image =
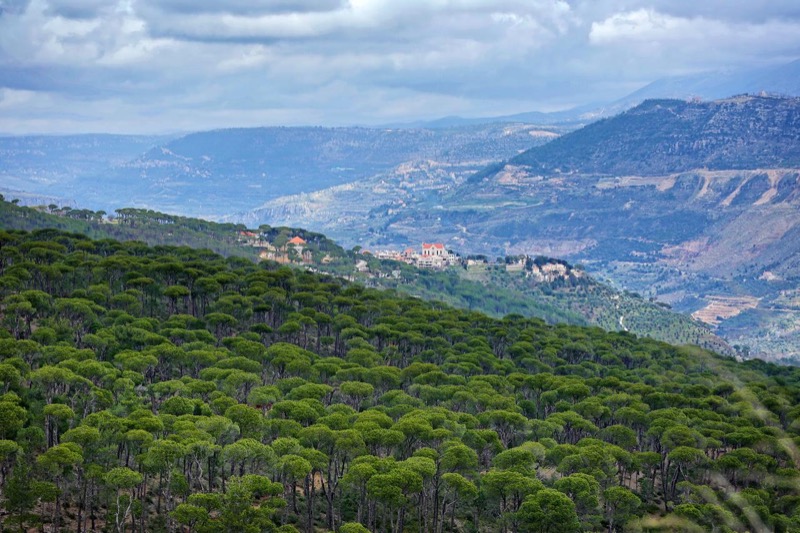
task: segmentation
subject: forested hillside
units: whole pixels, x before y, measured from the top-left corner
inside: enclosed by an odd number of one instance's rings
[[[743,531],[797,531],[800,526],[797,451],[800,390],[800,371],[754,361],[743,364],[697,349],[676,347],[626,334],[569,326],[549,326],[538,320],[512,316],[499,320],[275,265],[219,256],[209,251],[102,240],[52,230],[0,232],[0,289],[2,297],[0,340],[0,478],[4,527],[15,530],[41,527],[48,531],[453,531]]]
[[[377,278],[357,274],[355,279],[374,287],[388,288],[430,300],[442,301],[459,308],[479,311],[498,318],[511,314],[540,318],[551,324],[566,323],[573,325],[597,326],[607,330],[621,330],[678,345],[696,345],[726,355],[734,355],[734,349],[702,323],[643,298],[638,294],[616,290],[581,272],[579,277],[574,275],[575,270],[566,262],[542,256],[528,259],[529,264],[537,260],[549,265],[565,264],[565,275],[547,279],[535,277],[531,270],[508,272],[505,264],[488,264],[477,267],[461,267],[438,271],[415,268],[392,261],[369,261],[370,274],[379,273]],[[391,275],[392,271],[400,273],[397,277]]]
[[[295,264],[355,280],[369,286],[393,289],[422,298],[445,302],[457,307],[480,311],[496,318],[511,314],[540,318],[549,323],[567,323],[575,325],[595,325],[608,329],[622,329],[675,344],[693,344],[725,354],[733,353],[731,347],[704,327],[684,315],[672,312],[640,298],[614,290],[586,276],[577,284],[541,280],[531,281],[526,276],[508,276],[503,265],[474,272],[459,268],[440,271],[421,269],[393,261],[381,261],[353,251],[346,251],[324,235],[298,228],[280,227],[274,228],[263,225],[256,231],[268,242],[285,242],[295,236],[303,238],[312,256],[311,264]],[[248,229],[243,225],[213,222],[140,209],[124,208],[116,211],[113,223],[99,211],[50,207],[31,208],[4,201],[0,195],[0,228],[28,230],[54,228],[83,234],[95,239],[138,240],[153,246],[166,245],[206,248],[226,256],[234,255],[257,261],[260,248],[241,242],[239,232]],[[368,258],[369,269],[364,273],[354,273],[354,262]]]
[[[145,209],[120,208],[109,218],[105,212],[82,209],[61,208],[55,205],[37,208],[21,206],[7,200],[0,194],[0,227],[30,231],[49,228],[82,234],[95,239],[109,238],[122,241],[137,240],[152,245],[188,246],[195,248],[204,248],[226,256],[235,255],[254,260],[258,259],[258,249],[241,245],[238,232],[248,229],[243,224],[220,223],[168,214]],[[323,235],[297,228],[278,227],[274,228],[264,225],[259,231],[272,240],[280,238],[286,240],[294,236],[301,236],[315,253],[329,253],[338,258],[345,257],[345,250]]]

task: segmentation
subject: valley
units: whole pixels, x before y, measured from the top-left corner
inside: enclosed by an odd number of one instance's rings
[[[676,310],[703,318],[744,355],[793,360],[800,357],[800,345],[794,329],[800,310],[786,294],[796,294],[800,249],[800,165],[795,166],[800,141],[797,99],[745,97],[709,104],[662,101],[647,103],[618,117],[593,124],[502,163],[482,167],[449,165],[428,161],[336,188],[276,199],[236,219],[250,223],[305,224],[334,237],[346,246],[402,245],[427,239],[440,241],[463,252],[501,256],[519,254],[556,256],[584,266],[588,271],[615,286],[672,306]],[[658,135],[651,131],[650,121],[661,124]],[[727,299],[726,310],[712,310]],[[785,125],[780,131],[770,127],[772,122]],[[677,117],[673,123],[663,121],[666,115]],[[700,156],[692,146],[705,146]],[[724,131],[712,124],[728,124]]]

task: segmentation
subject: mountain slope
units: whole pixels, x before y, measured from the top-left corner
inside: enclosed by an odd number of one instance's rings
[[[498,318],[511,314],[540,318],[549,323],[561,323],[596,326],[608,331],[623,331],[679,345],[696,345],[726,355],[734,355],[734,350],[705,324],[686,315],[675,312],[635,294],[616,290],[563,261],[539,256],[524,260],[524,268],[508,270],[505,263],[483,265],[437,271],[423,270],[411,271],[405,266],[389,261],[380,265],[370,264],[370,277],[355,276],[370,286],[393,289],[430,300],[442,301],[456,307],[479,311]],[[508,261],[516,264],[520,258],[508,256]],[[398,268],[399,276],[390,275]]]
[[[800,309],[797,290],[800,269],[800,99],[746,96],[711,102],[650,100],[623,114],[596,123],[515,157],[505,166],[477,174],[448,198],[453,212],[461,205],[503,205],[511,200],[527,202],[513,213],[500,211],[464,222],[465,211],[460,222],[489,242],[492,236],[509,243],[511,252],[537,252],[558,242],[568,257],[628,288],[656,297],[715,326],[729,342],[764,357],[800,357]]]
[[[50,212],[50,207],[40,206],[35,208],[13,204],[0,195],[0,229],[31,231],[51,229],[80,234],[96,239],[113,239],[123,241],[139,241],[154,246],[168,245],[206,249],[225,256],[241,256],[256,261],[260,253],[257,248],[242,243],[240,232],[246,230],[246,226],[229,223],[220,223],[162,213],[144,209],[122,208],[106,218],[106,213],[83,209],[57,208]],[[298,235],[308,242],[308,246],[339,259],[345,257],[345,251],[323,235],[296,228],[271,228],[264,226],[260,231],[272,237],[280,235],[287,239]]]
[[[423,121],[399,126],[430,128],[509,122],[522,122],[576,127],[604,117],[610,117],[633,107],[649,99],[695,99],[712,100],[725,98],[739,94],[757,94],[764,93],[785,96],[800,96],[800,59],[786,63],[762,67],[708,71],[686,75],[665,77],[654,81],[635,91],[614,101],[590,103],[564,110],[552,112],[533,111],[500,116],[478,117],[445,117],[431,121]]]
[[[670,77],[659,79],[632,93],[618,102],[634,105],[646,99],[661,98],[676,98],[685,99],[689,98],[716,99],[724,98],[737,94],[757,94],[763,92],[787,96],[800,96],[800,59],[787,63],[765,67],[705,72],[690,75]]]
[[[701,168],[717,170],[800,167],[800,99],[750,96],[740,96],[709,102],[689,102],[678,100],[649,100],[632,109],[612,118],[601,120],[553,141],[544,146],[533,148],[511,159],[511,163],[530,167],[531,171],[547,175],[560,174],[661,175]]]

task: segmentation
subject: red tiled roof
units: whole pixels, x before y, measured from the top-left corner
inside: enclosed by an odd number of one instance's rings
[[[306,241],[300,237],[299,236],[295,236],[290,241],[289,239],[288,244],[295,245],[301,245],[306,244]]]
[[[423,249],[432,249],[430,248],[443,249],[444,247],[445,246],[441,243],[423,243],[422,245]]]

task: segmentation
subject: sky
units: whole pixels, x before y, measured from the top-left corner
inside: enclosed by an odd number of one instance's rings
[[[800,1],[789,0],[293,0],[0,0],[0,133],[166,133],[226,127],[270,125],[364,125],[394,123],[450,116],[492,116],[532,111],[550,111],[617,99],[659,78],[707,71],[772,65],[800,58]]]

